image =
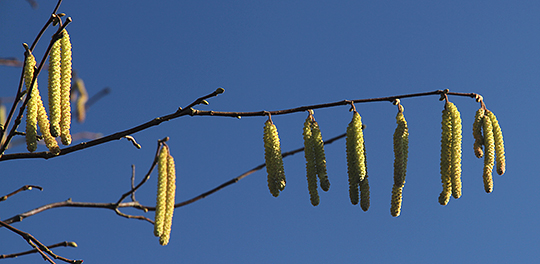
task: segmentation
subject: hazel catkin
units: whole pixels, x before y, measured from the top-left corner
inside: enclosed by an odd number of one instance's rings
[[[405,119],[403,114],[402,107],[400,107],[400,110],[396,116],[396,120],[397,126],[395,130],[393,138],[394,154],[394,182],[392,190],[391,209],[391,215],[395,217],[399,216],[401,210],[402,196],[402,192],[404,187],[405,181],[408,157],[408,136],[409,136],[407,123]]]
[[[492,111],[487,111],[487,116],[491,119],[493,130],[494,143],[496,156],[496,165],[497,173],[502,176],[505,172],[506,168],[505,155],[504,142],[502,132],[498,121],[496,117]]]
[[[462,171],[461,166],[462,144],[462,122],[459,111],[455,105],[450,102],[446,102],[452,118],[452,132],[451,165],[451,171],[450,176],[452,183],[452,196],[456,199],[460,198],[462,193],[461,173]]]
[[[168,176],[168,159],[169,153],[168,146],[164,144],[161,148],[158,157],[158,184],[157,189],[156,208],[155,212],[154,235],[159,237],[163,234],[164,228],[165,217],[167,205],[167,192],[168,184],[167,186]]]
[[[72,55],[71,44],[69,35],[65,29],[62,32],[63,36],[60,40],[61,48],[61,82],[60,95],[61,117],[59,125],[60,125],[60,131],[61,141],[63,145],[70,145],[72,140],[70,134],[71,116],[70,93],[71,89],[72,67]]]
[[[26,140],[27,148],[30,152],[34,152],[37,148],[37,128],[38,102],[35,96],[31,96],[35,94],[35,90],[37,90],[37,80],[32,90],[31,94],[28,94],[29,98],[26,110]],[[35,67],[36,63],[34,56],[28,51],[26,55],[26,59],[24,71],[24,78],[27,91],[29,91],[33,77]]]
[[[61,47],[61,41],[57,40],[53,44],[49,54],[48,82],[48,98],[49,102],[50,122],[50,131],[52,136],[56,137],[60,135],[61,104]]]
[[[441,150],[440,168],[442,187],[442,191],[439,197],[439,203],[442,205],[446,205],[449,201],[452,191],[451,171],[452,153],[452,117],[450,112],[446,107],[442,113],[442,119]]]
[[[326,160],[324,149],[324,144],[319,126],[317,122],[313,121],[311,124],[312,134],[313,146],[315,157],[317,172],[320,182],[321,189],[324,191],[329,191],[330,184],[327,173]]]
[[[349,195],[352,204],[356,205],[359,201],[359,184],[364,179],[366,172],[364,150],[364,142],[361,118],[358,112],[354,111],[352,119],[347,128],[346,137],[346,142],[347,162],[349,181]]]
[[[286,182],[279,138],[277,129],[270,119],[265,122],[263,138],[265,150],[266,167],[268,175],[268,186],[271,193],[274,197],[278,197],[280,192],[285,188]]]
[[[485,116],[483,119],[483,133],[485,150],[484,159],[483,180],[486,193],[490,193],[493,189],[493,185],[492,172],[495,161],[495,148],[493,128],[491,118]]]
[[[315,156],[314,145],[314,140],[312,130],[312,117],[310,114],[305,121],[303,129],[304,149],[304,154],[306,161],[306,172],[308,187],[308,192],[309,190],[311,204],[314,206],[318,205],[320,200],[317,189],[317,164]]]
[[[160,236],[160,245],[167,245],[169,241],[171,231],[173,214],[174,214],[175,199],[176,185],[176,171],[175,167],[174,158],[170,154],[170,150],[167,159],[167,189],[165,214],[164,218],[162,234]]]

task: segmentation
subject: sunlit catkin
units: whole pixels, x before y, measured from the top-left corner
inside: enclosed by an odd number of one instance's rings
[[[164,230],[165,215],[167,210],[167,192],[168,184],[167,186],[168,176],[168,161],[169,151],[167,145],[163,145],[158,155],[158,181],[157,190],[156,207],[155,216],[154,231],[154,235],[159,237],[163,234]]]
[[[313,206],[317,206],[319,203],[319,197],[317,189],[317,173],[315,153],[314,148],[314,140],[312,132],[312,117],[310,114],[305,121],[303,129],[304,149],[304,154],[306,161],[306,173],[308,186],[308,190],[310,195],[310,201]]]
[[[452,182],[452,196],[457,199],[461,197],[462,191],[461,174],[462,170],[461,166],[462,146],[462,122],[459,111],[455,105],[451,102],[447,102],[447,106],[451,114],[452,118],[452,144],[451,153],[452,157],[450,177]]]
[[[484,141],[482,134],[482,132],[483,120],[485,111],[483,108],[479,108],[476,113],[475,118],[473,125],[473,136],[475,140],[473,146],[474,152],[476,157],[478,158],[482,158],[483,156],[483,150],[482,148]]]
[[[274,197],[279,197],[279,192],[284,189],[286,182],[285,177],[282,157],[280,143],[277,129],[270,119],[265,122],[263,140],[264,138],[265,155],[266,167],[268,175],[268,186],[271,193]]]
[[[31,96],[36,94],[37,90],[37,81],[32,90],[31,94],[28,94],[29,98],[26,110],[26,140],[27,148],[30,152],[34,152],[37,148],[37,122],[38,108],[36,96]],[[24,78],[27,91],[29,91],[32,80],[36,63],[34,56],[28,51],[26,55],[26,59],[24,71]]]
[[[359,182],[360,196],[360,205],[363,211],[367,211],[369,209],[370,205],[370,190],[368,178],[367,167],[367,158],[366,154],[365,141],[363,143],[364,153],[363,151],[364,157],[364,165],[366,169],[366,174],[363,180]]]
[[[497,173],[502,176],[505,172],[506,168],[505,155],[504,142],[502,132],[498,121],[495,115],[491,111],[487,111],[487,116],[491,119],[493,130],[494,142],[496,157],[496,163]]]
[[[49,102],[50,122],[50,130],[52,136],[56,137],[60,135],[61,104],[61,41],[58,40],[53,44],[49,54],[48,81],[48,98]]]
[[[175,197],[176,187],[176,173],[174,159],[170,154],[170,150],[167,159],[167,185],[166,206],[162,233],[160,237],[160,245],[167,245],[169,241],[171,231],[173,214],[174,214]]]
[[[452,183],[450,175],[451,173],[452,151],[452,116],[449,110],[445,108],[442,113],[442,120],[441,151],[440,168],[442,187],[442,191],[439,197],[439,203],[442,205],[446,205],[449,201],[450,197],[452,193]]]
[[[407,123],[402,112],[401,107],[396,117],[396,121],[397,125],[395,132],[393,136],[394,156],[394,184],[392,189],[391,212],[392,216],[396,217],[400,215],[402,201],[401,197],[405,182],[406,173],[408,157],[408,136],[409,136]]]
[[[326,163],[326,159],[324,149],[324,144],[319,126],[317,122],[313,121],[311,124],[312,132],[312,137],[314,146],[313,146],[315,157],[317,172],[320,182],[321,189],[324,191],[329,191],[330,184],[327,173]]]
[[[493,127],[491,119],[486,115],[483,120],[483,133],[485,150],[483,176],[484,188],[487,194],[493,191],[493,185],[492,172],[495,161],[495,145],[494,138]]]
[[[61,87],[60,102],[61,108],[60,131],[61,141],[63,145],[70,145],[72,140],[70,134],[71,116],[70,93],[71,89],[72,67],[72,53],[71,46],[70,37],[65,28],[62,32],[63,36],[60,40],[61,48]]]
[[[349,192],[351,203],[355,205],[359,203],[359,183],[364,179],[366,172],[364,150],[364,142],[361,118],[358,112],[354,111],[352,120],[347,127],[346,138],[347,165],[348,169],[349,183]]]

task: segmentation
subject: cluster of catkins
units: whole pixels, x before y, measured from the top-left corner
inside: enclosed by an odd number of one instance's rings
[[[158,181],[156,205],[154,229],[154,235],[160,238],[159,241],[161,245],[167,245],[169,242],[175,203],[176,177],[175,163],[173,158],[170,154],[169,147],[164,143],[158,155]]]
[[[443,189],[439,197],[439,204],[446,205],[449,201],[451,196],[456,199],[461,197],[462,120],[457,107],[446,99],[445,107],[442,114],[441,160],[440,165],[441,180]],[[370,205],[370,195],[366,163],[366,154],[362,123],[360,114],[352,107],[353,117],[347,128],[346,141],[347,162],[350,200],[355,206],[359,203],[362,210],[367,211]],[[483,107],[477,111],[473,127],[473,135],[475,139],[474,147],[475,153],[478,158],[484,157],[484,184],[486,192],[491,192],[493,187],[492,172],[496,157],[498,175],[502,175],[505,171],[504,143],[501,130],[495,115]],[[319,127],[313,116],[313,111],[309,109],[309,115],[304,124],[303,133],[308,187],[311,203],[316,207],[319,203],[317,176],[323,190],[328,191],[330,184],[328,180],[324,150],[324,144]],[[392,216],[397,217],[401,212],[402,196],[406,175],[408,156],[409,133],[407,122],[404,116],[404,109],[397,98],[394,102],[398,107],[396,118],[397,126],[393,135],[394,157],[394,183],[392,188],[391,205],[390,211]],[[264,135],[265,157],[268,176],[268,186],[272,195],[277,197],[284,188],[286,182],[284,172],[280,143],[276,127],[270,117],[264,126]]]
[[[27,149],[31,152],[36,151],[38,138],[37,131],[37,126],[39,125],[42,138],[50,151],[55,154],[59,153],[60,149],[55,138],[60,136],[62,144],[67,145],[71,144],[71,137],[70,133],[71,117],[70,95],[72,71],[72,55],[70,38],[65,28],[60,34],[60,38],[54,42],[50,51],[49,59],[48,95],[50,122],[39,92],[37,82],[37,77],[34,76],[36,61],[30,50],[26,50],[26,58],[24,72],[24,79],[27,91],[31,91],[27,105],[26,124],[26,137]],[[32,81],[34,81],[34,86],[31,88]]]

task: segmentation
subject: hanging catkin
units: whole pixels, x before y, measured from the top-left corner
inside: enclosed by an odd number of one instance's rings
[[[403,114],[403,109],[401,105],[399,105],[399,111],[396,117],[397,126],[393,137],[394,155],[394,184],[392,189],[391,210],[391,215],[395,217],[399,216],[401,211],[402,197],[403,188],[404,188],[406,174],[408,157],[408,136],[409,136],[407,123]]]
[[[50,132],[53,137],[56,137],[60,135],[61,104],[61,41],[57,40],[53,44],[49,54],[48,82],[48,93],[50,121]]]
[[[164,228],[165,215],[167,206],[167,193],[168,167],[167,169],[169,152],[167,145],[164,144],[161,148],[158,158],[158,183],[157,190],[156,207],[155,216],[154,231],[154,235],[159,237],[163,234]]]
[[[304,123],[303,131],[304,147],[304,151],[306,162],[306,174],[311,204],[314,206],[318,205],[320,200],[317,189],[317,164],[315,156],[314,144],[314,140],[312,132],[312,117],[310,114],[306,119]]]
[[[70,133],[71,117],[70,94],[71,89],[72,67],[72,53],[71,46],[70,37],[65,28],[62,32],[63,35],[59,42],[60,42],[61,46],[61,79],[60,104],[61,108],[60,131],[61,141],[63,145],[70,145],[72,140]]]
[[[282,191],[285,187],[286,182],[285,177],[282,157],[280,143],[277,129],[270,119],[265,122],[263,138],[265,150],[266,170],[267,168],[268,178],[267,176],[269,190],[274,197],[278,197],[280,191]]]
[[[347,162],[349,181],[349,192],[351,203],[355,205],[359,203],[359,184],[366,177],[366,172],[364,146],[364,141],[361,118],[358,112],[354,111],[353,113],[353,117],[347,128],[346,137],[346,142]]]

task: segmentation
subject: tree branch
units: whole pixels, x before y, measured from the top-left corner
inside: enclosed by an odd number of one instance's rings
[[[36,253],[40,252],[36,249],[33,250],[31,250],[23,252],[10,254],[6,254],[0,255],[0,259],[15,258],[21,256]],[[62,242],[47,246],[48,249],[59,247],[78,247],[78,246],[75,242],[71,242],[65,241],[63,242]]]
[[[39,186],[35,185],[26,185],[13,192],[4,196],[0,197],[0,202],[7,200],[10,197],[20,192],[28,190],[32,190],[34,188],[39,189],[41,192],[43,189],[43,188]]]

